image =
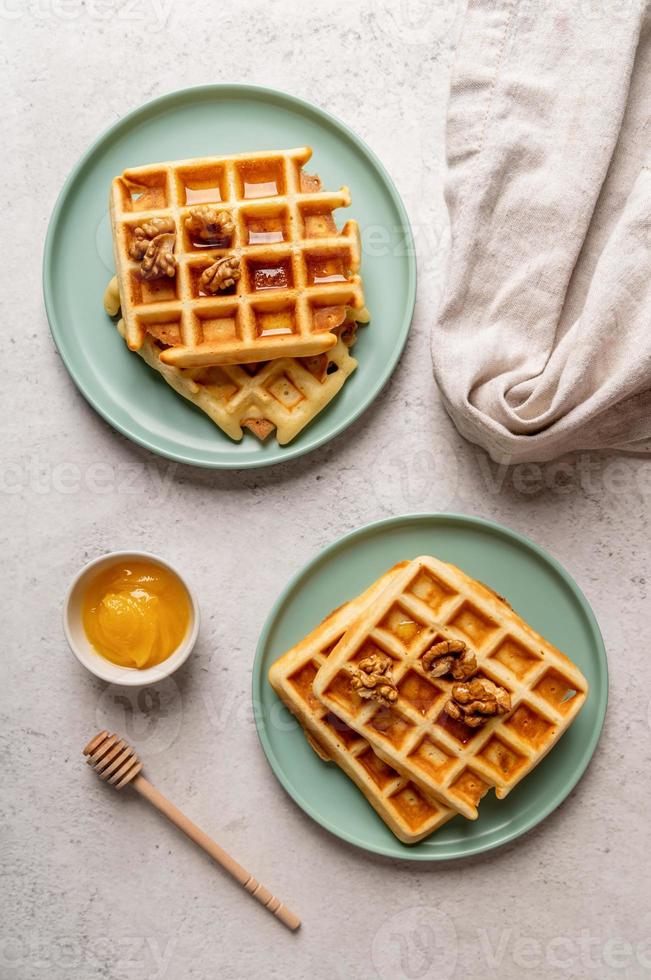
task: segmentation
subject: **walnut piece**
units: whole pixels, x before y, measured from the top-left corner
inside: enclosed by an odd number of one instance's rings
[[[132,259],[139,261],[144,258],[151,242],[159,235],[167,233],[175,233],[176,229],[174,220],[169,217],[156,217],[134,228],[133,239],[129,252]]]
[[[466,683],[458,683],[453,685],[451,693],[452,697],[444,706],[444,710],[451,718],[463,722],[471,728],[481,727],[493,716],[505,714],[511,710],[511,701],[509,693],[506,689],[495,684],[489,680],[481,678],[476,678]]]
[[[174,255],[174,249],[176,237],[175,233],[164,233],[156,236],[149,244],[141,263],[141,277],[145,280],[159,279],[163,276],[173,277],[176,272],[176,259]]]
[[[441,677],[449,673],[456,681],[465,681],[472,677],[477,671],[477,663],[475,655],[468,648],[463,640],[447,639],[434,644],[422,657],[423,668],[433,677]]]
[[[276,426],[270,420],[263,418],[248,418],[242,420],[241,425],[247,428],[263,442],[274,430]]]
[[[313,193],[322,190],[322,183],[320,177],[317,175],[311,175],[302,170],[300,171],[300,188],[301,192]]]
[[[224,242],[230,242],[234,231],[234,224],[231,213],[225,209],[219,211],[208,205],[192,208],[185,220],[185,225],[192,238],[206,244],[220,244]]]
[[[238,257],[230,256],[218,260],[204,270],[200,278],[199,286],[201,291],[207,294],[214,295],[233,286],[240,277],[240,263]]]
[[[398,691],[392,676],[391,666],[392,662],[390,658],[376,653],[360,661],[351,678],[351,687],[361,698],[375,700],[382,703],[392,704],[398,699]]]

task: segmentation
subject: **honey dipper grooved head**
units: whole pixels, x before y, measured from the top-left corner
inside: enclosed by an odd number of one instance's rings
[[[108,731],[102,731],[89,742],[82,751],[87,758],[87,763],[92,766],[101,779],[108,782],[117,789],[121,789],[135,778],[142,769],[142,764],[134,750],[115,733],[109,735]]]

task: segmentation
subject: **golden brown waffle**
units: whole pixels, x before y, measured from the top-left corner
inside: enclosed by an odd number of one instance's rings
[[[269,680],[279,697],[299,720],[311,745],[322,759],[335,762],[352,779],[387,825],[401,841],[411,845],[427,836],[455,815],[455,811],[423,794],[410,780],[404,778],[375,754],[368,743],[319,702],[312,691],[313,679],[347,629],[391,580],[401,566],[396,566],[360,596],[334,611],[304,639],[273,664],[269,672]]]
[[[244,426],[263,440],[275,429],[278,443],[284,445],[290,442],[336,395],[358,364],[340,337],[335,347],[325,354],[303,359],[286,357],[251,366],[227,365],[186,369],[179,369],[162,362],[160,350],[151,335],[147,335],[138,353],[148,365],[157,370],[171,387],[202,410],[231,438],[240,441]]]
[[[420,557],[407,564],[349,630],[320,670],[313,684],[316,696],[354,730],[367,739],[378,755],[425,791],[471,819],[476,819],[478,802],[492,785],[500,800],[538,764],[565,731],[583,705],[588,691],[587,681],[570,660],[527,625],[502,598],[455,567],[431,557]],[[428,676],[421,659],[433,643],[445,639],[463,639],[476,655],[480,675],[510,691],[512,710],[506,715],[490,719],[484,727],[474,729],[452,719],[442,710],[450,695],[453,680]],[[358,663],[374,653],[389,655],[398,695],[394,705],[361,699],[351,688],[351,679]]]
[[[180,367],[258,362],[286,356],[312,356],[332,349],[338,341],[332,330],[340,321],[341,310],[347,306],[359,311],[359,319],[367,319],[360,276],[360,241],[357,223],[351,220],[338,232],[332,212],[351,203],[347,187],[333,193],[322,190],[319,179],[302,172],[313,151],[306,147],[284,151],[251,153],[162,163],[127,170],[111,184],[111,211],[115,260],[128,347],[139,351],[152,327],[165,328],[179,338],[161,354],[162,362]],[[172,221],[176,236],[174,247],[175,274],[143,279],[141,261],[133,257],[133,248],[143,226],[156,219]],[[213,235],[208,244],[185,224],[193,209],[207,205],[229,213],[234,228],[222,239]],[[231,256],[238,260],[240,277],[225,290],[209,296],[200,276],[219,259]]]

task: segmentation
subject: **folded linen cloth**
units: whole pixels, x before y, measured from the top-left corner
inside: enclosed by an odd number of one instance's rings
[[[447,282],[431,343],[435,372],[445,405],[462,434],[502,462],[543,461],[575,449],[606,448],[651,452],[651,56],[649,3],[636,0],[469,0],[451,87],[447,128],[448,170],[446,196],[451,222],[451,244]]]

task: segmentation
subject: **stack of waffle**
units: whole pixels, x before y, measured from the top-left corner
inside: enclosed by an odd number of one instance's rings
[[[286,444],[331,401],[357,366],[348,349],[354,344],[357,324],[368,321],[360,275],[360,238],[357,223],[349,219],[339,232],[332,212],[351,203],[350,191],[325,192],[318,177],[303,172],[312,151],[307,147],[285,151],[243,154],[163,163],[127,170],[111,184],[111,210],[116,276],[107,289],[105,307],[112,316],[122,310],[118,327],[126,342],[178,392],[199,407],[231,438],[240,440],[246,427],[262,440],[274,431],[279,444]]]
[[[331,614],[309,635],[272,665],[268,678],[278,695],[298,718],[312,747],[323,760],[336,762],[356,784],[395,835],[408,845],[421,840],[458,813],[474,821],[482,798],[492,787],[500,800],[541,761],[569,726],[587,699],[587,680],[568,658],[529,627],[502,598],[455,567],[429,556],[397,564],[361,595]]]

